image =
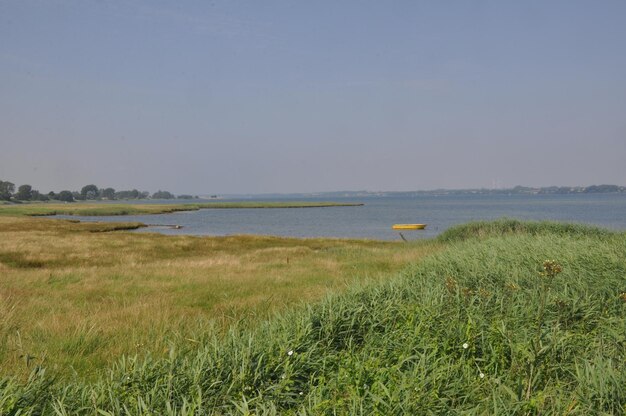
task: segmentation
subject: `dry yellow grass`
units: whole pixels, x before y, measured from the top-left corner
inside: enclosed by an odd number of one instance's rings
[[[357,280],[365,281],[381,278],[438,249],[437,243],[401,243],[355,240],[282,238],[258,236],[196,237],[123,232],[96,232],[117,229],[110,223],[78,223],[70,221],[21,217],[0,217],[0,369],[3,373],[24,376],[36,365],[43,365],[62,375],[75,373],[88,378],[123,354],[163,353],[171,343],[192,342],[214,325],[219,329],[233,321],[252,322],[282,308],[319,298],[329,291],[336,291]]]
[[[302,201],[242,201],[238,202],[214,201],[213,202],[177,204],[173,203],[165,204],[138,204],[86,202],[65,203],[51,202],[35,202],[15,204],[0,204],[0,216],[35,216],[66,215],[105,216],[116,215],[163,214],[184,211],[193,211],[201,209],[223,209],[256,208],[260,209],[283,208],[329,207],[346,206],[359,206],[363,203],[349,203]]]

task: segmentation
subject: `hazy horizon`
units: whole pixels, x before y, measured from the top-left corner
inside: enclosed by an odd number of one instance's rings
[[[499,185],[495,186],[456,188],[401,189],[394,190],[384,189],[355,189],[325,190],[305,192],[263,192],[259,193],[249,192],[228,192],[224,193],[204,192],[176,192],[176,190],[160,188],[154,189],[139,188],[130,186],[115,188],[115,191],[125,191],[135,189],[140,192],[146,192],[152,194],[158,191],[170,191],[174,196],[183,195],[188,195],[194,197],[216,197],[263,196],[297,195],[301,194],[305,195],[326,194],[335,193],[339,194],[344,193],[410,193],[414,192],[463,191],[485,190],[487,191],[510,190],[518,186],[534,189],[557,187],[564,187],[575,188],[604,185],[626,187],[622,184],[618,184],[598,183],[599,184],[579,185],[545,185],[539,186],[517,185],[505,187]],[[86,185],[92,185],[92,183],[87,184],[83,184],[76,188],[70,188],[64,187],[53,189],[40,189],[35,185],[32,189],[45,193],[52,191],[56,193],[64,190],[68,190],[74,192],[80,192],[81,188]],[[10,178],[0,178],[0,180],[7,180],[15,185],[17,190],[18,186],[26,183],[10,181]],[[94,184],[101,190],[110,186],[106,184],[102,185]],[[28,182],[28,185],[34,185]]]
[[[626,185],[626,55],[622,52],[626,34],[626,1],[555,1],[450,3],[401,1],[392,4],[377,2],[177,2],[136,0],[122,3],[71,0],[25,1],[10,0],[0,3],[0,178],[46,191],[77,190],[87,184],[120,189],[168,190],[177,194],[242,194],[330,192],[343,190],[396,191],[557,186]]]

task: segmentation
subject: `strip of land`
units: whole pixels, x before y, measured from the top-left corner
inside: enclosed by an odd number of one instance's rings
[[[186,204],[126,204],[92,203],[70,203],[62,204],[36,203],[10,204],[0,205],[0,215],[9,216],[45,216],[62,215],[95,216],[140,215],[147,214],[164,214],[185,211],[194,211],[202,209],[260,209],[283,208],[309,208],[361,206],[365,204],[359,203],[319,202],[299,201],[243,201],[241,202],[217,202]]]

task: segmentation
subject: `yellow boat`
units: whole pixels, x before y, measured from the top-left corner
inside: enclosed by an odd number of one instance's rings
[[[399,230],[414,230],[423,229],[425,228],[427,224],[394,224],[393,226],[392,224],[392,229]]]

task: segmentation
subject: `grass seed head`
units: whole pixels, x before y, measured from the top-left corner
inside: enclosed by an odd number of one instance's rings
[[[561,273],[563,270],[562,266],[557,262],[554,260],[545,260],[543,263],[543,270],[540,274],[541,276],[546,277],[553,278],[557,275]]]

